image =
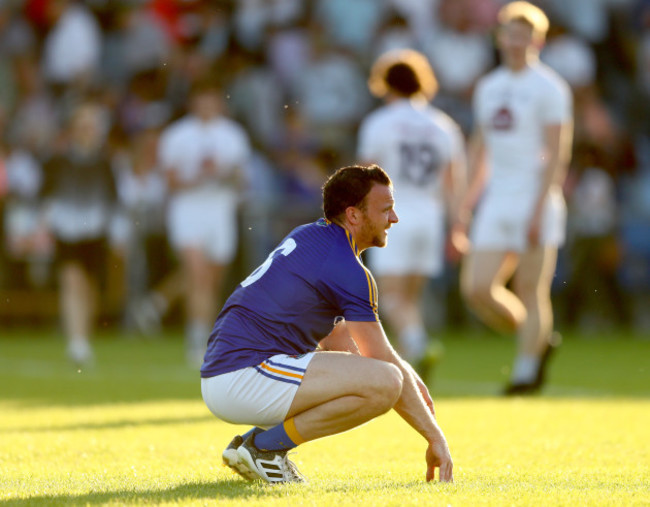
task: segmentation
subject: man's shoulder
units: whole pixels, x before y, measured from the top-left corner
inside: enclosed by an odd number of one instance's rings
[[[547,65],[539,61],[532,69],[532,74],[536,82],[537,86],[550,93],[570,94],[570,88],[566,80],[559,75],[556,71]]]
[[[211,127],[217,132],[240,136],[247,136],[245,128],[239,123],[231,118],[224,116],[220,116],[211,121]]]
[[[336,244],[336,237],[338,236],[336,228],[337,226],[324,218],[321,218],[313,222],[301,225],[292,230],[288,236],[297,241],[319,244],[330,246]]]
[[[164,130],[162,134],[161,141],[167,141],[174,138],[192,133],[196,128],[197,123],[195,119],[190,116],[184,116],[170,123]]]
[[[450,116],[445,112],[435,107],[431,106],[430,109],[430,115],[432,119],[436,126],[447,132],[451,132],[455,133],[460,131],[460,127],[456,121]]]
[[[393,113],[389,105],[384,105],[377,108],[369,113],[363,118],[362,123],[363,125],[367,126],[369,125],[376,126],[384,122],[389,119]]]
[[[490,86],[492,86],[507,78],[507,74],[506,69],[502,66],[498,66],[487,73],[477,80],[477,90]]]
[[[300,226],[293,230],[288,237],[292,237],[295,241],[306,245],[316,253],[317,249],[323,256],[322,262],[327,262],[342,263],[347,262],[356,263],[356,257],[359,253],[358,248],[350,235],[340,226],[324,218],[322,218],[314,222]]]

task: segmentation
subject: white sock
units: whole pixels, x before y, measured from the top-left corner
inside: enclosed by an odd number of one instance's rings
[[[410,362],[419,360],[424,356],[427,344],[427,336],[426,331],[422,325],[413,325],[408,327],[400,334],[399,341],[400,347],[405,360]]]
[[[534,381],[537,375],[539,369],[540,361],[539,357],[528,355],[521,355],[516,358],[513,369],[511,380],[513,384],[524,383],[530,383]]]
[[[205,351],[210,332],[210,327],[205,323],[198,321],[192,321],[187,324],[186,329],[186,345],[192,349],[201,349]]]
[[[158,312],[162,316],[167,312],[169,304],[166,298],[161,294],[157,292],[152,292],[150,295],[150,299]]]
[[[69,358],[78,363],[85,363],[91,361],[93,356],[93,352],[91,346],[87,337],[80,335],[77,335],[70,337],[67,347],[67,351]]]

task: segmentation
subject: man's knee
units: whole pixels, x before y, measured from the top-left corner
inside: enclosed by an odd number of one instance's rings
[[[370,402],[377,408],[377,415],[384,413],[391,409],[397,402],[401,395],[403,384],[403,375],[400,369],[391,363],[381,362],[377,366],[373,379],[371,388],[372,392],[370,398]]]
[[[471,306],[481,306],[491,299],[491,285],[486,283],[481,283],[471,279],[467,278],[461,280],[461,292],[467,303]]]

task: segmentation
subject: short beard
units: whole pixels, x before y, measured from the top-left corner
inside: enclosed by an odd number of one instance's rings
[[[385,235],[380,235],[376,234],[371,230],[369,221],[366,215],[365,217],[365,222],[363,226],[362,231],[363,235],[367,237],[371,237],[371,242],[370,240],[371,245],[380,248],[385,247],[387,243],[387,239]]]

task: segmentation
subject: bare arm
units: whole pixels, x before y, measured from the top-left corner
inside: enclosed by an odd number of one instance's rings
[[[191,179],[181,178],[178,169],[174,167],[169,167],[165,172],[167,180],[168,188],[173,192],[197,187],[205,183],[212,181],[218,182],[223,185],[229,185],[240,191],[245,185],[243,169],[239,166],[232,167],[230,171],[223,171],[220,167],[213,159],[207,159],[201,164],[201,169],[195,177]]]
[[[452,225],[458,215],[461,204],[461,200],[465,194],[467,187],[467,165],[464,157],[459,156],[447,164],[443,171],[442,178],[444,197],[448,218]]]
[[[403,419],[426,439],[429,444],[427,451],[427,480],[432,480],[435,468],[440,467],[440,480],[447,482],[453,481],[453,464],[445,437],[433,414],[432,407],[427,401],[422,390],[423,383],[408,364],[402,360],[390,344],[379,322],[346,322],[346,328],[363,356],[370,357],[392,363],[399,368],[403,376],[403,385],[402,392],[394,408]],[[425,386],[424,386],[427,399],[431,399]]]
[[[546,163],[543,172],[542,180],[528,233],[529,244],[538,245],[541,222],[545,202],[550,189],[555,186],[561,186],[565,180],[571,155],[573,132],[573,122],[547,125],[544,129],[546,152]]]
[[[458,253],[463,254],[467,252],[469,248],[468,231],[474,209],[483,192],[488,174],[485,159],[486,150],[484,136],[481,130],[478,126],[470,138],[468,145],[467,180],[467,184],[454,214],[451,218],[451,244]]]
[[[334,351],[349,352],[357,355],[361,355],[358,347],[356,343],[349,333],[345,321],[342,321],[335,325],[331,333],[324,338],[319,343],[319,349],[325,351]]]
[[[485,159],[486,153],[484,136],[482,131],[478,126],[471,136],[468,145],[468,186],[459,206],[457,220],[465,224],[469,223],[471,215],[484,189],[487,178],[487,168]]]
[[[188,189],[193,188],[199,185],[201,181],[201,176],[191,180],[187,180],[180,177],[177,169],[173,167],[169,167],[164,173],[166,177],[168,189],[172,192],[174,192]]]

